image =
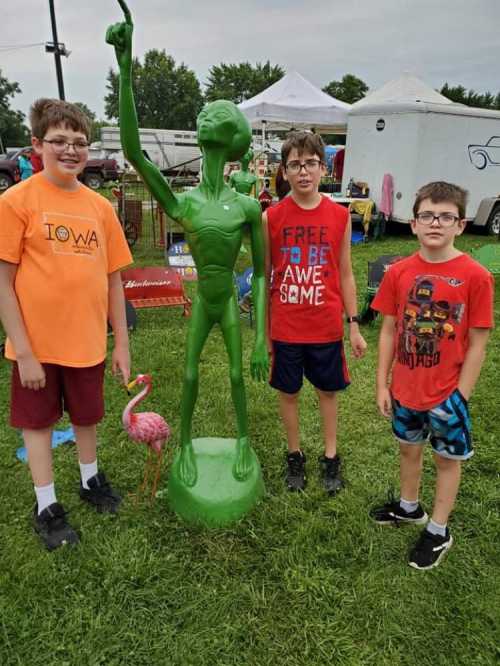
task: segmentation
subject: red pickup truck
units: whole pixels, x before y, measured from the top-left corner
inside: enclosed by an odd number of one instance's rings
[[[119,176],[118,165],[115,159],[89,159],[82,173],[79,177],[82,182],[90,188],[96,190],[103,186],[104,182],[118,180]],[[24,148],[20,148],[7,154],[4,159],[0,159],[0,193],[4,191],[20,180],[20,174],[17,159]]]

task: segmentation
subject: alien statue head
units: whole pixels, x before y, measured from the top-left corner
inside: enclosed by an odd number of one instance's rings
[[[249,123],[243,114],[234,103],[226,100],[217,100],[206,105],[199,114],[197,120],[197,130],[198,142],[204,154],[208,150],[218,148],[224,150],[226,161],[236,161],[241,159],[249,148],[251,141],[251,131]]]

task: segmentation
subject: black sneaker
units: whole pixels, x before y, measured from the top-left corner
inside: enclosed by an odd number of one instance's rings
[[[395,500],[391,496],[389,500],[385,505],[373,508],[370,512],[370,517],[377,523],[381,525],[397,524],[402,523],[422,524],[426,523],[428,517],[419,502],[417,507],[414,511],[410,512],[405,511],[400,505],[399,500]]]
[[[302,451],[299,451],[287,454],[287,467],[286,482],[289,491],[301,491],[305,489],[306,483],[305,465],[306,461],[306,457]]]
[[[426,529],[423,530],[418,540],[410,553],[409,560],[409,565],[414,568],[421,570],[425,570],[437,567],[445,553],[449,550],[453,543],[453,539],[447,527],[445,537],[431,533]]]
[[[122,500],[121,496],[112,488],[104,473],[100,472],[90,478],[87,482],[89,489],[84,489],[80,481],[80,497],[94,506],[99,513],[117,513],[120,504]]]
[[[323,455],[319,459],[320,471],[324,489],[330,495],[334,495],[344,486],[341,472],[341,460],[338,454],[333,458],[329,458]]]
[[[56,502],[48,506],[38,515],[38,505],[36,504],[33,511],[33,522],[35,531],[38,533],[47,549],[51,551],[61,546],[71,544],[75,544],[79,542],[78,534],[75,531],[67,522],[65,518],[67,514],[63,507],[60,503]]]

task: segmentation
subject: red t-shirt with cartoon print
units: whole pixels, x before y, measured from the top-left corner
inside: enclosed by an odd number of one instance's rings
[[[323,196],[315,209],[303,209],[289,196],[267,210],[268,225],[272,270],[272,278],[270,304],[271,338],[277,341],[295,343],[324,343],[343,339],[343,305],[340,287],[340,252],[348,221],[348,210]]]
[[[396,328],[394,358],[392,373],[391,393],[403,406],[423,411],[434,407],[447,398],[457,387],[461,369],[468,347],[470,328],[493,328],[493,303],[494,283],[492,274],[465,253],[448,261],[437,263],[427,262],[417,253],[390,266],[385,275],[371,307],[385,315],[396,316]]]

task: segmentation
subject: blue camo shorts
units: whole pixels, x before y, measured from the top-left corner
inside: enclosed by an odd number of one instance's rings
[[[434,408],[424,411],[420,411],[405,407],[394,398],[392,400],[393,415],[392,428],[395,435],[400,442],[410,444],[421,444],[429,439],[435,454],[451,459],[466,460],[474,454],[471,438],[471,421],[467,402],[458,389],[454,389],[450,396]]]

